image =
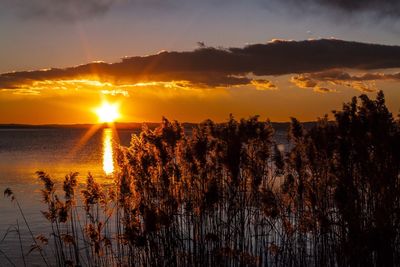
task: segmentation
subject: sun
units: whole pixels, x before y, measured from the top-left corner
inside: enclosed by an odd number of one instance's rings
[[[121,116],[119,110],[119,105],[116,103],[112,103],[112,104],[106,101],[102,103],[102,105],[95,109],[95,113],[97,114],[99,122],[102,123],[111,123],[116,121]]]

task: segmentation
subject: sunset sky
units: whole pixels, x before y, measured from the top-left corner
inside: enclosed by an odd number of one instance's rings
[[[21,123],[36,124],[59,123],[96,123],[97,118],[93,110],[106,100],[119,105],[121,116],[118,120],[126,122],[159,121],[162,116],[181,121],[197,122],[209,118],[222,122],[232,113],[238,118],[256,115],[276,121],[288,121],[291,115],[305,121],[314,120],[339,107],[353,96],[365,93],[373,97],[379,89],[384,90],[389,107],[395,115],[400,112],[400,4],[398,0],[351,0],[347,1],[337,0],[250,0],[246,1],[234,0],[39,0],[1,0],[0,8],[0,123]]]

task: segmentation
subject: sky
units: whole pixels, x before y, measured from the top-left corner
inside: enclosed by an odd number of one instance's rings
[[[93,110],[105,101],[118,103],[122,115],[119,120],[125,122],[160,121],[162,116],[181,121],[198,122],[209,118],[218,121],[225,121],[231,113],[238,118],[256,115],[275,121],[288,121],[292,116],[304,121],[312,121],[339,108],[353,96],[364,94],[374,97],[379,89],[385,91],[388,107],[396,116],[400,110],[400,3],[396,0],[343,1],[339,0],[247,0],[162,0],[0,0],[0,123],[46,124],[51,123],[96,123],[97,118]]]

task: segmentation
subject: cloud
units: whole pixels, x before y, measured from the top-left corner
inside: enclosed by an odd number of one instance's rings
[[[400,81],[400,73],[389,74],[381,73],[367,73],[360,75],[353,75],[349,73],[342,70],[333,69],[333,70],[311,73],[306,73],[294,76],[291,78],[291,82],[300,88],[306,88],[313,89],[318,92],[321,91],[321,86],[332,85],[336,85],[350,87],[359,91],[366,92],[374,92],[377,90],[375,82],[383,80],[388,81]]]
[[[105,14],[113,5],[125,1],[123,0],[28,0],[30,1],[22,0],[3,0],[0,6],[14,12],[25,18],[48,18],[58,20],[70,20],[85,19]]]
[[[275,75],[311,73],[340,68],[358,69],[363,70],[393,68],[400,67],[400,46],[392,46],[343,41],[334,39],[321,39],[317,40],[297,41],[287,41],[277,40],[264,44],[255,44],[246,46],[242,48],[223,48],[203,47],[193,51],[181,52],[161,52],[157,54],[142,57],[138,56],[123,58],[120,62],[114,63],[96,62],[63,69],[54,68],[45,70],[25,71],[0,74],[0,89],[11,89],[50,81],[79,80],[97,81],[114,85],[130,85],[149,82],[185,82],[185,86],[206,87],[225,87],[243,85],[252,85],[261,88],[261,83],[264,83],[263,87],[273,87],[266,81],[261,82],[264,76]],[[318,77],[298,76],[296,82],[302,82],[304,87],[312,87],[312,80],[324,79],[324,77]]]
[[[137,10],[147,10],[145,9],[168,11],[179,8],[185,0],[0,0],[0,11],[4,10],[8,13],[11,13],[25,19],[49,20],[66,22],[90,19],[102,16],[114,8],[116,9],[121,8],[130,12],[133,16]]]
[[[118,89],[115,89],[111,90],[101,90],[102,94],[107,95],[115,96],[120,95],[125,97],[129,97],[130,96],[128,91],[126,90]]]
[[[321,93],[327,93],[338,92],[334,89],[333,89],[325,87],[316,86],[313,88],[314,92]]]
[[[261,79],[253,79],[255,80],[251,80],[250,84],[255,87],[255,89],[260,91],[273,90],[277,90],[277,86],[270,81],[269,80]]]
[[[339,80],[350,81],[360,81],[358,82],[366,81],[389,80],[400,81],[400,73],[389,74],[385,73],[367,73],[360,75],[352,75],[349,73],[342,70],[332,69],[334,70],[330,70],[322,72],[318,72],[310,74],[309,75],[314,79],[325,81]]]
[[[40,94],[40,91],[33,89],[18,88],[18,89],[13,90],[13,92],[12,93],[16,95],[34,96],[36,96]],[[4,89],[0,89],[1,92]]]
[[[62,20],[66,21],[73,20],[78,20],[101,16],[110,10],[113,6],[120,5],[126,10],[133,12],[138,9],[149,8],[155,10],[162,10],[183,9],[188,6],[193,9],[197,9],[201,6],[216,9],[235,5],[240,8],[242,7],[242,1],[238,0],[205,0],[201,1],[189,0],[85,0],[2,0],[0,3],[0,8],[19,14],[21,17],[28,18]],[[355,16],[359,13],[370,13],[378,15],[376,18],[397,17],[400,15],[400,2],[396,0],[298,0],[247,0],[246,5],[256,8],[262,7],[272,12],[276,12],[278,8],[291,11],[298,10],[320,13],[321,9],[326,13],[335,13],[331,11],[337,11]]]
[[[301,74],[293,77],[292,77],[290,81],[298,87],[304,89],[313,89],[314,92],[321,93],[325,93],[336,92],[336,90],[331,88],[323,87],[319,84],[319,82],[313,79],[308,75]]]
[[[336,22],[358,22],[363,21],[368,23],[375,22],[392,22],[400,17],[400,1],[396,0],[254,0],[271,12],[278,12],[282,11],[287,12],[289,16],[296,16],[297,19],[302,19],[305,14],[311,16],[318,16],[322,15],[325,18],[332,19]],[[395,27],[389,23],[385,26]]]
[[[334,8],[346,12],[350,13],[361,12],[369,12],[378,14],[382,15],[395,16],[400,16],[400,2],[397,0],[345,0],[308,0],[304,1],[303,0],[303,4],[308,4],[313,3],[325,7],[330,8]],[[298,1],[289,0],[289,1],[298,3]]]
[[[309,88],[313,88],[317,86],[319,84],[315,80],[309,77],[309,75],[298,75],[291,78],[291,82],[300,88],[306,89]]]

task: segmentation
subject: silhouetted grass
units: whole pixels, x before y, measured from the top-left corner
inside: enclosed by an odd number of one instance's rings
[[[382,91],[374,101],[363,95],[344,105],[342,110],[334,113],[334,121],[322,117],[314,127],[306,131],[300,122],[293,118],[288,134],[289,146],[282,152],[273,139],[274,131],[269,122],[260,122],[257,117],[236,121],[232,116],[226,123],[216,124],[209,120],[197,125],[191,134],[185,134],[180,124],[164,119],[159,127],[153,130],[144,128],[139,136],[133,136],[130,147],[120,147],[118,154],[118,169],[113,186],[103,187],[89,174],[84,187],[78,193],[77,172],[65,176],[62,196],[57,194],[51,177],[42,171],[36,173],[44,185],[42,196],[47,209],[43,213],[51,228],[51,235],[37,235],[34,248],[42,252],[51,243],[57,266],[395,266],[400,264],[400,194],[399,179],[400,157],[400,123],[387,111]],[[15,197],[11,191],[6,191],[7,196]]]

